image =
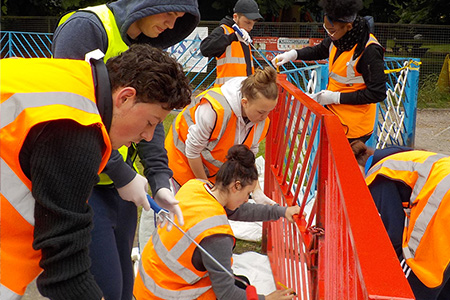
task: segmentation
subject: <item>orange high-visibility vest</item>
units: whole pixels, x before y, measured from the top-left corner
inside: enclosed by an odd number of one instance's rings
[[[327,89],[331,91],[338,91],[344,93],[365,89],[366,87],[362,74],[357,71],[356,67],[361,55],[354,59],[353,56],[357,45],[354,46],[352,50],[341,53],[335,61],[337,49],[332,43],[330,47],[329,64],[329,80]],[[346,134],[347,138],[357,138],[371,134],[375,125],[376,109],[376,104],[373,103],[369,104],[356,105],[344,104],[339,104],[327,105],[327,108],[331,110],[334,114],[338,116]],[[370,37],[365,46],[366,48],[372,44],[376,44],[381,45],[371,33]]]
[[[233,41],[226,49],[224,53],[220,56],[216,58],[217,62],[216,73],[216,79],[214,87],[219,87],[229,80],[235,77],[248,76],[254,73],[254,68],[250,45],[246,46],[238,41]],[[242,47],[248,47],[249,49],[251,65],[251,74],[247,74],[247,65],[245,59],[245,55]],[[225,35],[234,34],[235,30],[233,28],[223,24],[220,26],[223,28]]]
[[[19,155],[24,142],[29,132],[35,125],[46,122],[63,119],[70,119],[84,126],[97,125],[102,132],[105,145],[105,149],[102,154],[102,162],[99,168],[99,174],[110,157],[111,145],[106,129],[103,124],[96,105],[94,82],[89,63],[77,60],[57,59],[4,59],[0,60],[1,70],[1,118],[0,122],[1,164],[1,194],[0,259],[1,284],[0,291],[2,300],[19,299],[19,295],[23,295],[27,286],[42,270],[38,265],[41,257],[41,251],[36,251],[32,248],[34,225],[34,214],[35,200],[31,194],[32,183],[26,176],[20,166]]]
[[[409,207],[410,211],[405,220],[405,226],[402,245],[404,258],[417,277],[429,288],[435,288],[442,284],[444,272],[450,261],[450,237],[447,233],[450,226],[450,156],[423,151],[408,151],[387,156],[376,164],[370,169],[366,178],[366,182],[369,186],[378,175],[407,184],[412,190]]]
[[[146,245],[139,264],[139,271],[135,281],[134,294],[137,300],[152,299],[216,299],[207,271],[200,271],[195,268],[192,262],[193,253],[197,247],[178,230],[173,230],[169,232],[164,228],[158,228]],[[208,236],[219,234],[225,234],[234,237],[224,207],[208,192],[205,181],[194,179],[183,185],[175,196],[182,211],[185,223],[181,228],[186,232],[198,243]]]
[[[171,127],[165,140],[165,147],[167,151],[169,162],[169,167],[174,173],[173,177],[178,184],[182,185],[195,176],[190,167],[185,152],[185,144],[187,137],[189,125],[190,126],[196,123],[195,116],[195,111],[199,105],[209,102],[216,113],[217,118],[207,146],[201,153],[202,162],[209,180],[215,183],[215,176],[221,166],[224,162],[228,151],[234,144],[238,119],[228,102],[219,88],[213,88],[202,93],[176,117]],[[255,124],[251,129],[245,139],[242,143],[246,145],[250,148],[252,144],[260,143],[266,137],[270,121],[267,117],[265,121]]]

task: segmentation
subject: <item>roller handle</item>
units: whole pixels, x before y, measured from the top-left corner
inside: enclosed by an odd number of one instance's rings
[[[160,207],[156,202],[151,196],[147,194],[147,198],[151,208],[156,214],[160,214],[162,212],[167,214],[170,212],[165,209]]]
[[[246,290],[246,294],[247,300],[258,300],[258,295],[255,286],[249,285],[247,285]]]
[[[232,27],[243,39],[244,36],[242,32],[237,24],[233,24]],[[249,43],[253,46],[252,43],[253,41],[250,39]]]

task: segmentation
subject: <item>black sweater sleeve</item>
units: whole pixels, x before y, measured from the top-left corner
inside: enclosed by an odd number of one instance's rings
[[[307,61],[318,60],[327,59],[329,56],[329,48],[331,44],[331,39],[329,38],[325,38],[322,42],[315,46],[302,48],[297,50],[297,60],[303,60]]]
[[[379,45],[373,44],[367,47],[362,54],[360,59],[356,67],[357,71],[361,73],[367,88],[365,89],[349,93],[341,93],[340,102],[342,104],[350,104],[354,105],[363,104],[375,103],[383,101],[386,97],[386,75],[384,72],[384,67],[383,50]]]
[[[149,142],[142,140],[137,146],[139,152],[139,156],[144,167],[144,173],[149,183],[153,196],[161,188],[165,187],[170,189],[169,179],[173,176],[173,172],[168,166],[168,159],[167,152],[164,146],[165,133],[163,124],[158,124],[155,129],[153,139]]]
[[[203,56],[208,57],[218,57],[222,55],[225,51],[228,46],[234,41],[239,41],[235,33],[229,35],[225,34],[223,29],[220,25],[212,31],[205,39],[203,39],[200,45],[200,50]]]
[[[241,299],[243,300],[247,299],[245,290],[240,288],[235,285],[235,280],[232,278],[217,265],[209,256],[198,250],[198,247],[193,254],[201,257],[201,265],[200,269],[207,269],[212,285],[212,287],[218,300],[225,299],[233,299],[237,300]],[[231,264],[232,250],[234,246],[234,241],[232,237],[227,235],[212,235],[202,240],[200,245],[209,253],[224,267],[231,273],[233,274]],[[261,300],[265,299],[264,295],[258,295],[258,299]]]
[[[32,194],[36,201],[34,214],[35,220],[34,238],[33,245],[34,249],[43,251],[40,263],[43,271],[37,280],[37,286],[41,294],[54,300],[100,299],[102,294],[89,270],[90,266],[90,259],[88,253],[88,245],[90,241],[90,232],[92,228],[92,211],[87,202],[92,188],[98,180],[97,172],[101,161],[101,152],[104,146],[101,132],[97,126],[82,126],[70,120],[61,120],[47,123],[45,127],[39,126],[32,129],[20,153],[20,163],[26,174],[32,181]]]

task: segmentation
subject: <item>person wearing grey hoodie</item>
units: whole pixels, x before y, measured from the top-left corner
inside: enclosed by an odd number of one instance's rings
[[[129,148],[127,156],[122,156],[118,151],[114,151],[100,178],[105,174],[109,180],[95,186],[88,201],[94,212],[94,225],[90,247],[91,270],[106,299],[132,299],[132,292],[134,276],[131,258],[131,252],[134,240],[137,222],[137,206],[143,206],[146,210],[150,209],[146,196],[149,184],[155,199],[160,205],[170,210],[172,217],[176,215],[182,222],[182,214],[170,189],[169,180],[173,174],[168,165],[167,155],[164,146],[164,126],[159,123],[150,142],[142,141]],[[70,15],[63,16],[54,34],[52,48],[53,57],[58,58],[84,59],[86,53],[99,48],[108,58],[118,54],[134,43],[145,43],[155,47],[165,49],[183,40],[196,28],[200,19],[197,0],[170,1],[156,0],[119,0],[104,5],[78,10]],[[144,176],[139,175],[133,166],[137,151],[144,167]]]

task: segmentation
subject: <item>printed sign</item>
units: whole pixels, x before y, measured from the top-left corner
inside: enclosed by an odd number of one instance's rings
[[[207,73],[207,68],[208,58],[203,56],[200,51],[200,46],[201,40],[205,38],[208,34],[208,27],[197,27],[188,37],[179,43],[165,50],[168,52],[183,66],[184,71]]]
[[[305,47],[312,46],[319,44],[323,40],[320,38],[300,38],[268,37],[253,37],[253,42],[256,49],[261,50],[261,52],[265,54],[268,60],[272,60],[274,57],[273,53],[275,52],[275,54],[293,49],[300,49]]]

